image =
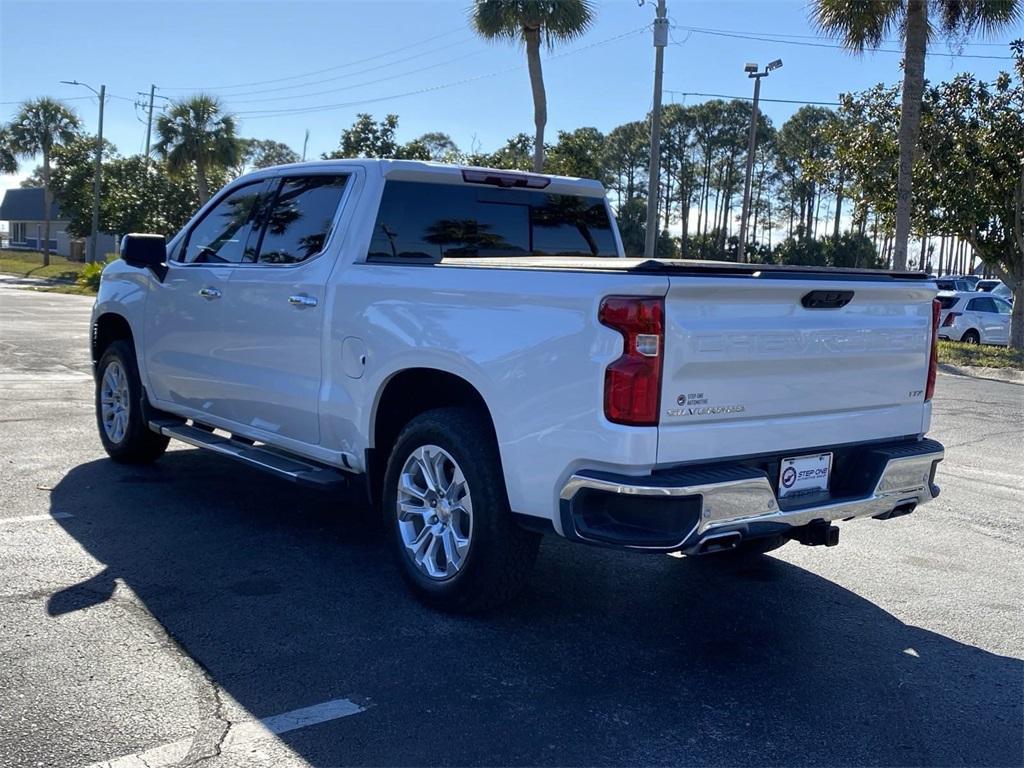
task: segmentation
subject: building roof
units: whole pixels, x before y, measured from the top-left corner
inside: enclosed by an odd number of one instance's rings
[[[0,205],[0,220],[9,221],[44,221],[45,200],[43,188],[17,188],[7,190]],[[51,210],[51,220],[55,221],[63,219],[58,204],[54,200]]]

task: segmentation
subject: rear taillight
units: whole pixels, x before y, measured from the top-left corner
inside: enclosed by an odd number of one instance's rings
[[[603,299],[599,312],[599,319],[601,323],[620,332],[624,338],[623,354],[607,367],[605,375],[604,406],[606,418],[611,422],[635,426],[657,426],[658,420],[664,340],[664,304],[662,298],[613,296]]]
[[[941,302],[937,299],[933,299],[932,310],[932,326],[931,345],[929,357],[928,373],[925,394],[925,402],[930,401],[934,394],[937,372],[937,349],[938,333],[941,310]]]
[[[942,327],[953,327],[955,319],[961,315],[961,313],[953,312],[949,312],[946,316],[942,323]]]

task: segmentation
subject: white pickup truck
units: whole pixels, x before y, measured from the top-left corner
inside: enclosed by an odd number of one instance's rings
[[[239,178],[220,191],[175,238],[130,234],[104,275],[91,322],[99,435],[113,460],[135,463],[155,461],[172,437],[296,481],[329,489],[356,484],[383,513],[403,575],[417,595],[440,608],[471,611],[508,599],[524,586],[544,531],[587,543],[649,552],[752,553],[769,551],[792,539],[809,545],[837,543],[837,520],[896,517],[937,496],[934,475],[944,447],[927,438],[935,377],[936,285],[923,274],[626,258],[603,188],[593,181],[406,161],[352,160],[281,166]]]

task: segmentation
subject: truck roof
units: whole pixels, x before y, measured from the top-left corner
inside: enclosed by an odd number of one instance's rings
[[[521,180],[537,180],[538,187],[530,183],[531,188],[554,193],[593,197],[602,197],[606,194],[603,185],[596,180],[573,177],[467,165],[455,165],[429,161],[367,158],[321,160],[269,167],[253,173],[260,174],[265,172],[278,173],[282,171],[319,170],[357,166],[363,167],[369,172],[375,172],[388,179],[429,182],[460,185],[475,182],[467,182],[463,171],[476,172],[487,176]],[[541,180],[547,181],[543,187],[538,186]]]

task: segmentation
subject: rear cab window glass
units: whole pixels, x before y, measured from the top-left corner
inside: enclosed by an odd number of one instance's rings
[[[271,204],[263,207],[260,214],[261,233],[255,259],[259,264],[292,264],[304,261],[321,252],[330,234],[348,177],[343,175],[317,175],[299,178],[284,178]]]
[[[242,186],[230,193],[214,206],[190,231],[177,260],[188,264],[237,264],[254,255],[253,223],[268,193],[267,182],[261,181]]]
[[[554,194],[546,192],[404,181],[387,181],[385,187],[368,253],[369,260],[392,259],[431,262],[462,257],[500,258],[526,256],[615,257],[619,254],[604,198]]]

